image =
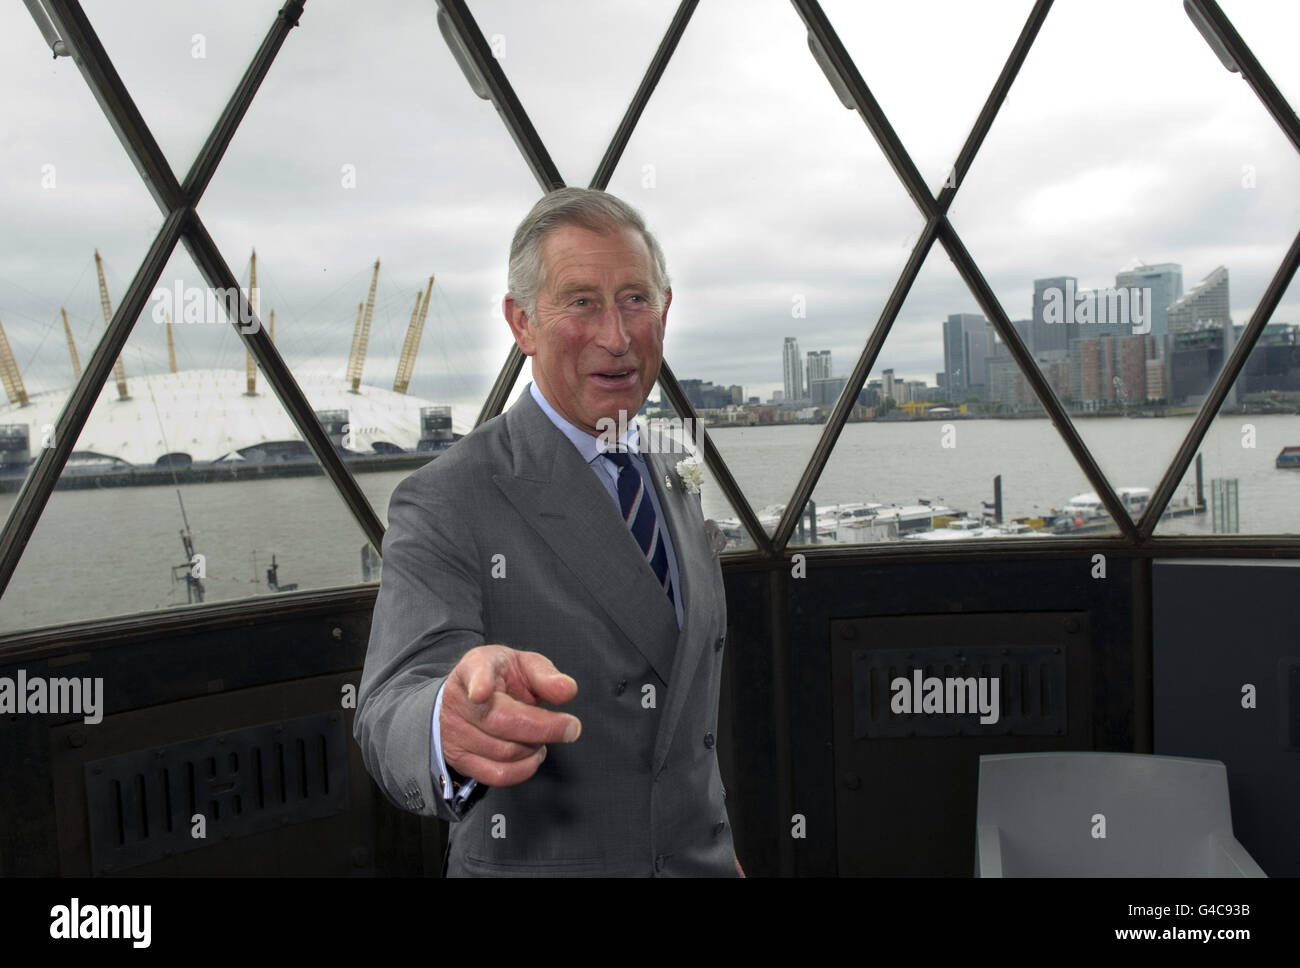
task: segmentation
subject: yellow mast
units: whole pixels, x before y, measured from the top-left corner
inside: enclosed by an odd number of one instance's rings
[[[274,344],[275,336],[275,312],[273,308],[270,313],[269,326],[269,338]]]
[[[61,307],[62,320],[71,360],[74,373],[74,382],[80,379],[81,372],[81,367],[77,351],[73,337],[71,333],[65,309]]]
[[[177,373],[178,369],[174,347],[173,326],[169,312],[166,315],[166,334],[169,362],[169,369],[170,373]]]
[[[370,287],[364,310],[364,317],[358,319],[349,360],[348,375],[353,392],[358,392],[366,354],[380,263],[378,258],[375,263]]]
[[[251,351],[246,351],[246,395],[255,395],[257,370],[256,363]],[[250,307],[255,318],[257,314],[256,254],[254,249],[251,256],[250,264],[249,299]]]
[[[96,248],[94,255],[97,271],[102,310],[106,326],[111,322],[112,314],[112,308],[102,267],[101,258]],[[125,400],[129,398],[123,361],[119,354],[114,366],[114,372],[120,400]]]
[[[425,321],[428,311],[434,276],[430,275],[422,303],[420,295],[417,290],[416,306],[409,325],[398,365],[393,388],[395,392],[405,394],[408,389],[419,347]]]
[[[10,402],[26,405],[29,400],[15,359],[1,324],[0,326],[0,379]]]

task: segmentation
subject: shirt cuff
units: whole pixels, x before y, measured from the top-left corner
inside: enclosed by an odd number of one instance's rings
[[[436,697],[431,726],[431,771],[435,786],[445,801],[449,802],[454,812],[459,814],[478,785],[476,780],[470,779],[462,783],[457,788],[452,772],[445,761],[442,750],[440,726],[440,713],[445,685],[445,681]]]

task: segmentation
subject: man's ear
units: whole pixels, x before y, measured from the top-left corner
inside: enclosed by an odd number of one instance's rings
[[[521,351],[527,356],[534,356],[536,352],[536,345],[532,329],[532,322],[523,306],[514,299],[511,295],[507,294],[503,299],[502,307],[504,316]]]
[[[661,325],[666,326],[666,320],[668,309],[672,300],[672,290],[670,288],[665,291],[665,299],[663,308],[661,314]]]

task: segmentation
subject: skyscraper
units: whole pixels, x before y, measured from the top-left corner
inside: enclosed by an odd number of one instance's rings
[[[986,319],[978,314],[950,314],[943,326],[945,388],[949,397],[955,401],[962,401],[971,395],[985,397],[985,360],[992,350],[989,339],[990,329]]]
[[[1030,330],[1029,350],[1037,359],[1044,353],[1067,351],[1069,344],[1071,326],[1050,323],[1046,321],[1044,309],[1048,293],[1054,290],[1054,298],[1072,304],[1077,282],[1077,277],[1052,277],[1034,280],[1033,314]]]
[[[1156,351],[1163,353],[1164,337],[1169,330],[1167,323],[1167,311],[1183,294],[1182,265],[1165,263],[1154,265],[1140,265],[1130,270],[1122,271],[1116,274],[1115,288],[1120,289],[1137,289],[1141,291],[1150,290],[1150,306],[1139,305],[1143,320],[1150,323],[1150,335],[1156,337]]]
[[[799,353],[798,340],[793,337],[786,337],[784,341],[783,359],[784,371],[784,394],[786,403],[793,404],[805,399],[803,375],[803,364]]]
[[[831,350],[822,350],[820,351],[809,351],[807,355],[807,381],[810,388],[813,381],[829,379],[832,377],[831,364]]]
[[[1179,298],[1168,307],[1167,320],[1169,335],[1211,328],[1221,329],[1224,323],[1230,323],[1229,304],[1229,274],[1226,267],[1219,266],[1185,294]]]

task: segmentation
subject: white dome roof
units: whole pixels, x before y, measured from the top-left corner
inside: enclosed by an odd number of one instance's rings
[[[260,371],[256,396],[247,396],[244,370],[200,369],[127,378],[129,400],[119,400],[115,379],[108,379],[74,449],[115,457],[136,465],[152,465],[165,453],[186,453],[196,462],[211,461],[252,445],[273,441],[301,440],[299,432]],[[351,450],[369,454],[376,440],[414,451],[420,436],[420,408],[435,405],[431,401],[364,384],[353,394],[347,381],[337,374],[308,372],[293,374],[314,411],[346,410],[353,438]],[[56,423],[71,390],[66,389],[31,395],[26,406],[11,404],[0,407],[0,425],[28,424],[31,452],[35,453]],[[477,417],[477,409],[466,405],[452,405],[452,423],[455,434],[468,433]]]

